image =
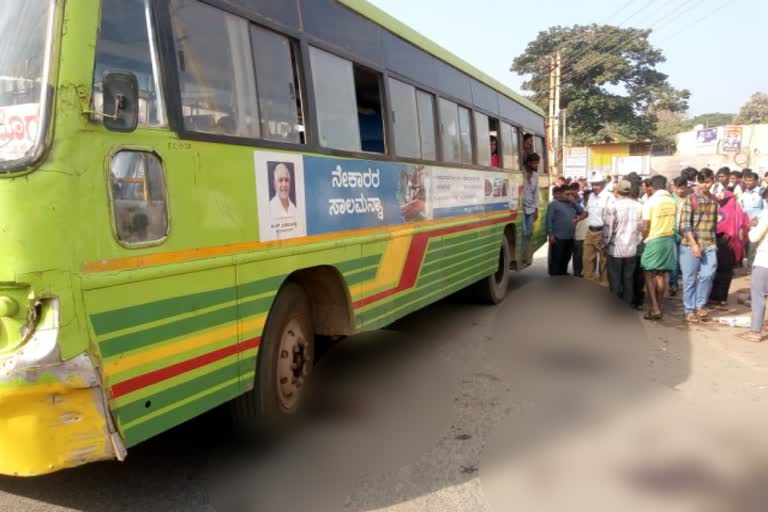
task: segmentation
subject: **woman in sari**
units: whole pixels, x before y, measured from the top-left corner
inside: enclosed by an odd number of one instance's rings
[[[711,305],[721,309],[726,308],[730,288],[735,268],[741,264],[744,254],[746,241],[750,227],[750,220],[748,216],[742,209],[732,192],[726,190],[719,199],[719,203],[717,231],[717,268],[709,300]]]

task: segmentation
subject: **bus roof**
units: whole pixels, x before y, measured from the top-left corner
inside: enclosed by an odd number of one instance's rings
[[[353,10],[416,46],[491,87],[538,114],[544,116],[543,110],[533,102],[514,91],[489,75],[481,71],[467,62],[377,7],[365,0],[337,0],[342,4]]]

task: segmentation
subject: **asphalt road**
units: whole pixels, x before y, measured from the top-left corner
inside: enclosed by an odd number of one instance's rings
[[[762,439],[766,415],[763,404],[768,388],[768,346],[743,347],[715,328],[686,329],[674,320],[649,325],[636,314],[617,307],[602,288],[569,278],[549,280],[540,266],[513,277],[508,301],[498,307],[477,306],[456,295],[402,320],[388,329],[349,338],[326,354],[316,372],[315,387],[320,393],[302,427],[271,443],[249,443],[233,437],[225,410],[215,411],[131,450],[127,462],[96,464],[36,479],[0,478],[0,511],[163,511],[387,511],[646,510],[763,511],[768,500],[768,452]]]

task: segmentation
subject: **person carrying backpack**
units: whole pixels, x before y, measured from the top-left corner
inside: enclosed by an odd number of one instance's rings
[[[705,167],[699,173],[697,190],[689,195],[683,204],[680,214],[680,231],[683,236],[680,251],[680,264],[683,280],[683,300],[686,321],[694,323],[711,321],[709,314],[705,307],[709,298],[717,266],[716,228],[718,219],[717,213],[719,204],[710,192],[715,182],[714,171]]]

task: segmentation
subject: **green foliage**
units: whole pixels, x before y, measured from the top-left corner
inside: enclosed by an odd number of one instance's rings
[[[750,98],[742,107],[734,122],[736,124],[742,124],[746,125],[751,124],[764,124],[768,123],[768,94],[759,92],[755,92]]]
[[[666,110],[656,111],[656,122],[655,139],[660,142],[669,142],[674,143],[676,139],[677,134],[690,130],[688,125],[691,121],[686,119],[684,114],[679,112],[671,112]]]
[[[539,33],[536,39],[528,44],[525,52],[514,60],[511,70],[530,77],[522,86],[533,93],[531,98],[543,108],[547,109],[549,84],[549,57],[560,48],[563,64],[562,69],[561,108],[568,109],[569,137],[573,143],[580,144],[604,141],[608,137],[617,141],[630,141],[654,139],[657,121],[657,111],[680,113],[686,112],[690,91],[676,89],[669,84],[668,76],[656,70],[656,66],[665,60],[661,51],[650,44],[647,38],[652,31],[593,24],[568,27],[555,26]]]
[[[733,124],[734,119],[736,116],[735,114],[721,113],[709,113],[696,116],[686,121],[685,124],[686,130],[691,130],[698,125],[702,125],[707,128],[711,128]]]

